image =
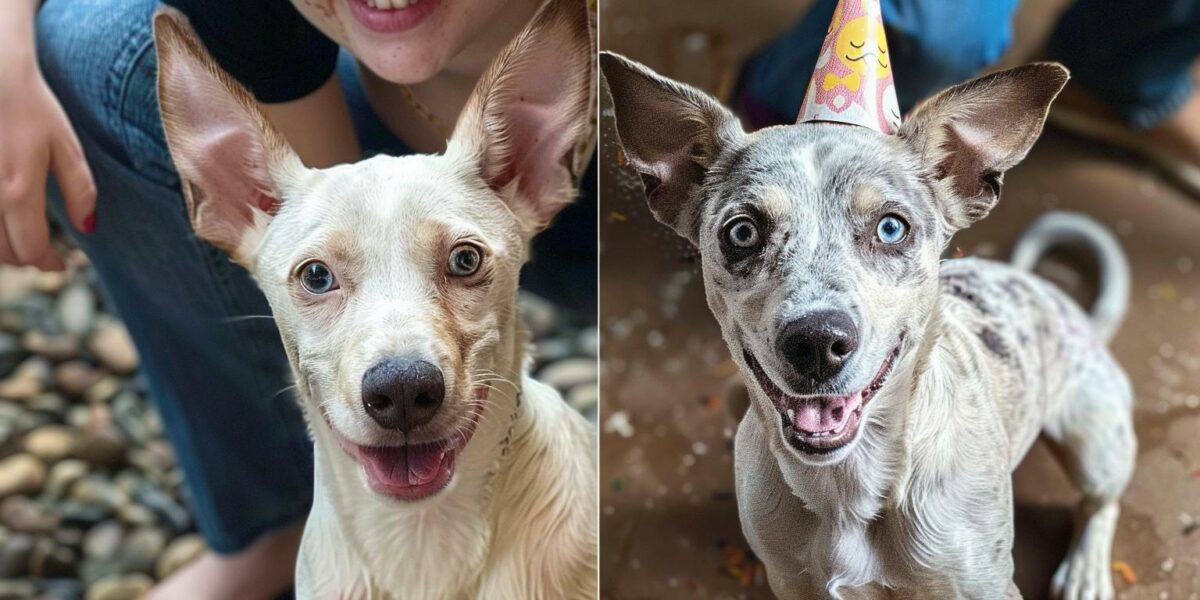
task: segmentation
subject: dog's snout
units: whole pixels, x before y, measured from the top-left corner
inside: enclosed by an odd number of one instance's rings
[[[445,392],[443,374],[438,367],[426,361],[401,358],[396,357],[383,360],[371,367],[364,375],[362,383],[362,400],[366,413],[383,428],[407,432],[431,421],[443,402]]]
[[[794,370],[796,374],[816,383],[821,383],[835,377],[858,346],[858,332],[853,320],[846,312],[833,310],[824,310],[814,312],[788,323],[779,336],[778,353]]]

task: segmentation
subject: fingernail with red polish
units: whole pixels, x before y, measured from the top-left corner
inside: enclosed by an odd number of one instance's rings
[[[91,233],[95,232],[96,228],[96,221],[95,214],[94,212],[86,216],[82,224],[83,228],[83,232],[87,233]]]

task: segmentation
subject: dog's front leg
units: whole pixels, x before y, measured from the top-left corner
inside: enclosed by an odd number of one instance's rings
[[[808,545],[808,533],[815,529],[814,517],[791,492],[779,471],[778,463],[772,454],[757,414],[750,409],[743,418],[735,438],[735,478],[739,515],[743,531],[751,548],[764,564],[769,585],[776,596],[782,600],[828,598],[829,594],[822,582],[815,582],[802,558]]]

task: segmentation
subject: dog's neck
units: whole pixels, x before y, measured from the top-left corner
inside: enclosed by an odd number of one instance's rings
[[[308,527],[326,531],[317,538],[323,543],[322,553],[341,565],[356,565],[358,574],[370,574],[378,580],[358,584],[396,590],[394,582],[403,581],[407,589],[423,590],[430,597],[455,594],[450,586],[469,584],[485,565],[496,524],[503,508],[494,500],[495,490],[502,485],[513,457],[508,446],[531,426],[522,400],[526,337],[525,327],[515,318],[497,347],[496,371],[513,384],[513,392],[492,393],[473,437],[456,459],[455,474],[450,487],[431,500],[407,504],[374,495],[366,489],[357,463],[341,449],[329,424],[318,414],[321,398],[303,398],[314,442],[315,479],[313,512]],[[412,581],[424,581],[424,585],[410,586]],[[455,564],[455,569],[444,569],[445,564]],[[444,581],[432,581],[439,573]]]

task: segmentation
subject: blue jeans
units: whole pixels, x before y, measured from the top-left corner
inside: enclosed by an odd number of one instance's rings
[[[1053,33],[1047,49],[1049,57],[1062,62],[1073,71],[1074,82],[1110,105],[1135,128],[1150,128],[1190,99],[1193,88],[1189,70],[1200,52],[1200,0],[1157,0],[1153,2],[1130,2],[1126,0],[1079,0],[1062,16]],[[958,2],[939,0],[881,0],[893,63],[899,102],[904,111],[938,90],[969,78],[997,61],[1011,44],[1013,16],[1019,0],[981,0]],[[744,66],[739,87],[740,100],[755,126],[793,122],[801,104],[837,0],[820,0],[793,28],[761,49]]]
[[[186,478],[198,527],[214,551],[226,553],[239,551],[264,533],[305,519],[311,504],[313,481],[312,451],[301,412],[289,387],[293,380],[276,328],[270,318],[243,318],[270,315],[270,308],[248,273],[192,234],[176,174],[166,147],[155,96],[156,61],[150,20],[157,0],[46,0],[37,17],[37,42],[42,70],[78,132],[98,189],[95,233],[84,235],[65,225],[90,259],[112,303],[126,323],[142,357],[142,368]],[[534,244],[534,268],[522,281],[538,292],[585,311],[595,306],[595,195],[566,210],[554,228],[572,229],[569,250],[550,243]],[[386,131],[365,100],[352,61],[344,54],[338,66],[358,137],[366,153],[405,154],[409,149]],[[66,222],[59,192],[50,185],[51,211],[62,224]],[[589,179],[580,189],[595,190],[594,161]]]

